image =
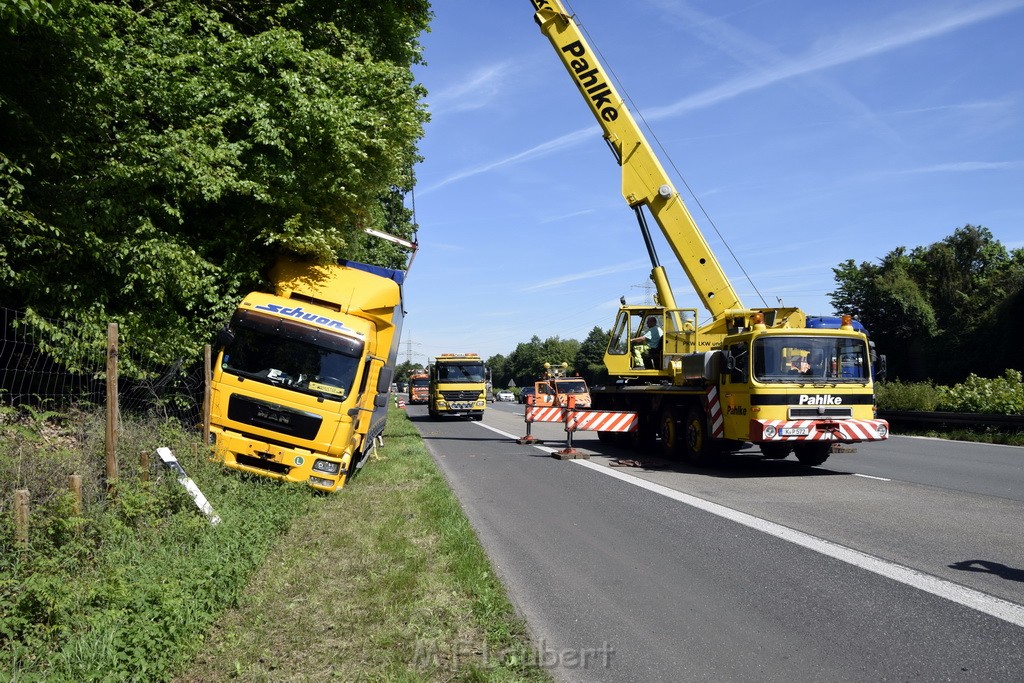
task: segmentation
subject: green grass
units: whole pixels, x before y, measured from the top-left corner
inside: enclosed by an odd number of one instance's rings
[[[123,420],[120,452],[125,454],[115,496],[105,496],[102,484],[102,423],[90,415],[0,415],[0,480],[6,500],[0,518],[0,679],[15,681],[312,681],[550,681],[547,671],[537,666],[526,631],[459,506],[404,411],[393,409],[379,453],[341,493],[322,497],[301,486],[241,476],[210,461],[193,433],[146,420]],[[171,476],[144,482],[137,453],[170,446],[224,521],[212,527]],[[30,488],[33,502],[29,545],[15,544],[9,499],[14,488]],[[74,516],[65,485],[72,470],[86,477],[84,510]]]
[[[178,681],[238,680],[253,681],[550,681],[547,672],[533,665],[526,627],[517,616],[463,512],[404,412],[391,410],[383,449],[341,493],[319,499],[315,511],[296,521],[249,584],[243,602],[220,620],[202,654]]]

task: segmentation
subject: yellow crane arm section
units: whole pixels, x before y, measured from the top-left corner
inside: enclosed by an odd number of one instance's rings
[[[684,203],[636,122],[575,23],[558,0],[531,0],[536,11],[535,18],[543,34],[547,36],[602,129],[606,140],[612,148],[622,169],[622,195],[633,209],[646,206],[663,233],[703,304],[716,320],[733,310],[744,308]]]

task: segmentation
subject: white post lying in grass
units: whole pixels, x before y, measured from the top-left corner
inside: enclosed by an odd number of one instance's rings
[[[169,448],[160,446],[156,451],[163,464],[178,475],[177,480],[190,494],[199,509],[209,520],[211,525],[216,525],[222,520],[216,515],[206,497],[186,473]]]

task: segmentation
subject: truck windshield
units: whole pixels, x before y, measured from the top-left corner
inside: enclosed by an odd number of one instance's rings
[[[426,378],[417,378],[411,380],[411,386],[416,387],[429,387],[429,380]]]
[[[232,319],[232,328],[235,334],[234,342],[224,351],[222,370],[251,379],[334,400],[344,400],[352,391],[364,344],[355,339],[303,324],[242,310]]]
[[[862,339],[843,337],[771,336],[755,339],[753,346],[753,366],[754,378],[759,381],[773,383],[790,382],[865,383],[868,377],[868,346]]]
[[[584,380],[579,379],[577,380],[557,380],[556,383],[558,393],[565,394],[582,394],[589,393],[588,388]]]
[[[474,383],[483,382],[485,376],[483,363],[465,363],[463,364],[450,364],[438,365],[438,379],[441,382],[454,383]]]

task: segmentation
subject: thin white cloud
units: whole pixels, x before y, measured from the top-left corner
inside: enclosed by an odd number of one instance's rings
[[[597,125],[595,125],[569,133],[514,155],[486,164],[461,171],[449,176],[434,184],[420,190],[419,194],[422,196],[452,183],[506,166],[512,165],[548,154],[576,144],[584,138],[592,138]]]
[[[571,213],[547,218],[540,221],[541,224],[545,224],[555,222],[559,222],[566,219],[595,213],[594,209],[583,209],[585,210],[576,211]]]
[[[641,260],[637,260],[609,267],[565,275],[527,287],[520,291],[530,292],[553,288],[559,286],[569,283],[622,272],[630,271],[644,266],[648,262]]]
[[[957,31],[962,28],[1012,12],[1024,7],[1023,0],[1003,0],[949,10],[941,7],[931,7],[923,12],[919,7],[903,15],[886,17],[882,23],[839,37],[831,36],[820,41],[818,47],[802,57],[780,61],[767,67],[763,66],[747,76],[732,80],[650,112],[647,118],[663,118],[714,105],[725,100],[790,79],[875,56],[886,52]]]
[[[961,162],[954,162],[890,171],[882,175],[912,175],[938,173],[963,173],[981,171],[1014,171],[1024,169],[1024,161],[987,162],[983,161],[965,161]]]
[[[965,27],[1024,8],[1024,0],[1000,0],[959,8],[953,11],[943,8],[919,9],[898,17],[887,17],[882,23],[842,37],[820,41],[823,46],[802,57],[781,61],[768,68],[761,66],[748,75],[692,95],[669,105],[649,110],[645,118],[649,120],[668,118],[690,111],[709,107],[742,94],[773,85],[786,80],[875,56],[886,52],[950,33]],[[536,146],[524,152],[456,173],[420,191],[425,194],[455,182],[564,149],[592,137],[595,126],[588,126]]]
[[[510,62],[507,61],[481,67],[472,72],[467,78],[461,79],[454,85],[436,92],[429,92],[426,100],[431,114],[435,117],[442,114],[480,109],[486,106],[497,97],[503,89],[503,78],[510,70]]]
[[[892,115],[914,115],[924,113],[930,113],[946,111],[969,111],[973,112],[982,111],[991,111],[999,113],[1009,110],[1016,105],[1012,99],[1003,99],[1001,100],[991,100],[959,103],[907,109],[894,110],[888,113]]]

